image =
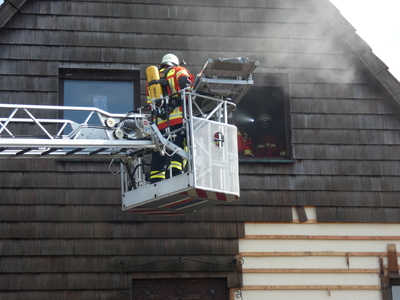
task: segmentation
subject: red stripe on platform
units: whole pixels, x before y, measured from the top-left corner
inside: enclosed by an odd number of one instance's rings
[[[209,198],[206,191],[198,189],[196,189],[196,192],[199,197],[208,199]]]
[[[217,199],[217,200],[221,201],[225,201],[226,203],[227,199],[227,198],[225,194],[219,192],[215,192]]]

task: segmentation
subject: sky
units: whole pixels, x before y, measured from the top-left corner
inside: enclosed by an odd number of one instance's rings
[[[347,19],[356,30],[356,32],[372,49],[373,53],[377,56],[389,67],[389,71],[400,81],[400,23],[398,20],[398,16],[400,9],[400,0],[394,0],[330,0],[338,9],[343,16]]]
[[[344,17],[352,24],[356,31],[360,36],[372,49],[375,54],[389,67],[389,71],[400,81],[400,22],[398,21],[398,14],[400,10],[400,0],[330,0],[339,10]],[[0,0],[0,4],[4,2]]]

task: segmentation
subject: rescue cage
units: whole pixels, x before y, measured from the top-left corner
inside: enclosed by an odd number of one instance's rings
[[[126,166],[121,174],[122,180],[122,192],[123,196],[122,205],[123,210],[153,215],[173,215],[192,212],[198,209],[233,201],[238,199],[240,194],[238,168],[237,135],[237,130],[235,126],[228,124],[227,119],[230,106],[235,107],[234,103],[221,99],[200,94],[190,90],[183,90],[181,94],[183,108],[183,119],[182,130],[186,132],[187,150],[182,156],[186,161],[185,171],[181,174],[153,184],[149,184],[144,167],[149,158],[145,157],[138,158],[134,164],[125,164],[135,168],[127,171]],[[215,102],[214,109],[207,113],[203,112],[198,103],[200,99]],[[165,140],[172,140],[175,132],[168,132]],[[172,155],[161,146],[159,150],[168,155]],[[165,101],[169,102],[169,97],[165,97]],[[132,182],[136,184],[132,190]],[[154,106],[157,100],[153,100]]]
[[[186,133],[188,151],[174,145],[173,140],[174,131],[163,136],[154,124],[149,124],[150,115],[140,113],[112,114],[97,108],[39,105],[0,104],[0,159],[33,159],[42,158],[68,160],[78,159],[82,160],[101,159],[121,159],[122,203],[123,210],[148,214],[165,215],[181,214],[220,203],[231,202],[239,197],[238,165],[236,127],[227,123],[228,107],[235,105],[228,101],[210,96],[199,94],[192,90],[183,90],[181,97],[188,100],[183,102],[184,120],[182,128]],[[153,185],[149,183],[143,168],[139,167],[146,158],[145,152],[161,151],[168,155],[167,151],[179,153],[187,162],[184,173]],[[88,113],[85,121],[79,124],[71,120],[44,118],[49,115],[58,115],[58,111],[74,110]],[[199,99],[217,102],[212,111],[204,113],[198,105]],[[98,119],[97,123],[92,125],[93,119]]]

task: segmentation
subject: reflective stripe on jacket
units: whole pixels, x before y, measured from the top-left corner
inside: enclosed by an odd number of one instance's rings
[[[184,68],[180,66],[177,66],[170,69],[166,75],[166,79],[168,83],[165,88],[168,95],[174,94],[175,93],[186,87],[187,83],[190,83],[191,74]],[[169,117],[169,126],[173,126],[175,125],[182,124],[182,106],[178,106],[168,113]],[[167,128],[167,118],[164,119],[159,117],[155,120],[153,120],[157,125],[160,130]],[[165,68],[159,69],[160,77],[164,75]],[[151,104],[151,99],[148,98],[148,104]],[[175,98],[174,96],[169,100],[171,101]],[[180,98],[177,94],[176,99]]]

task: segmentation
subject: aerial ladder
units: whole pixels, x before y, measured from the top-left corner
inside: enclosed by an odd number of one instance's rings
[[[235,126],[228,123],[228,116],[253,83],[252,73],[259,64],[240,57],[232,59],[209,59],[197,76],[193,86],[180,91],[183,109],[183,121],[182,128],[161,134],[149,113],[143,113],[145,107],[141,107],[135,112],[116,114],[92,107],[83,107],[13,104],[0,104],[0,159],[47,159],[120,160],[122,210],[150,215],[172,216],[192,212],[202,208],[234,201],[240,197],[237,142],[237,130]],[[186,162],[184,170],[181,174],[156,183],[151,184],[148,177],[150,157],[154,151],[158,151],[163,155],[179,154]],[[87,116],[83,124],[56,117],[66,111],[86,112]],[[187,148],[183,149],[174,144],[174,137],[177,131],[185,131]],[[167,103],[172,95],[159,99],[152,99],[153,110],[161,102]]]

